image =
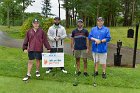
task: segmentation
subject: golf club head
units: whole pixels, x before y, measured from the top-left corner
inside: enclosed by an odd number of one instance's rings
[[[73,84],[73,86],[78,86],[77,78],[75,78],[75,80]]]
[[[73,86],[78,86],[78,83],[74,83]]]
[[[23,82],[25,82],[25,84],[29,83],[29,81],[27,80]]]
[[[96,87],[96,83],[94,81],[93,86]]]

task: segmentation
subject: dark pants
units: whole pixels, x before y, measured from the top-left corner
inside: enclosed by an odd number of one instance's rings
[[[33,60],[36,59],[41,60],[42,58],[42,54],[41,53],[43,52],[30,51],[28,53],[29,60]]]
[[[51,48],[50,54],[51,53],[62,53],[63,52],[63,48]],[[62,71],[64,68],[64,67],[60,67]],[[52,69],[50,70],[54,69],[51,67],[47,69]]]

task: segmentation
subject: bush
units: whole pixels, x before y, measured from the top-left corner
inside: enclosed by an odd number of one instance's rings
[[[38,18],[40,21],[40,27],[46,32],[47,32],[49,28],[53,23],[53,18],[43,18],[42,17]],[[25,21],[22,26],[21,29],[21,36],[24,37],[25,36],[27,31],[32,28],[32,21],[34,18],[35,17],[31,17],[26,20]]]
[[[41,28],[46,32],[47,32],[50,26],[53,25],[53,21],[54,23],[53,18],[44,18],[46,19],[42,19],[41,24]]]

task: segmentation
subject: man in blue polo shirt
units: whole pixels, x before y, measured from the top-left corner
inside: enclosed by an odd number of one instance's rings
[[[88,76],[87,69],[87,54],[89,51],[89,43],[88,36],[89,34],[87,30],[83,28],[83,20],[79,19],[77,22],[78,29],[77,27],[76,29],[72,31],[71,46],[73,52],[74,50],[76,60],[77,70],[77,75],[79,76],[81,74],[80,67],[80,58],[83,58],[84,66],[84,74],[83,72],[84,76]]]
[[[101,65],[102,64],[103,71],[102,76],[102,78],[106,78],[106,67],[107,51],[108,43],[111,39],[110,32],[108,28],[104,26],[104,19],[102,17],[98,17],[100,18],[97,18],[97,26],[92,28],[90,34],[89,33],[89,38],[92,42],[92,48],[93,56],[95,64],[95,71],[94,75],[97,76],[98,74],[98,63],[99,61]]]

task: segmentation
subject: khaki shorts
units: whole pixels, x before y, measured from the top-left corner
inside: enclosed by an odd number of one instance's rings
[[[93,56],[94,62],[98,63],[96,62],[99,62],[101,64],[106,64],[107,57],[107,53],[93,53]],[[96,56],[96,60],[95,58]]]
[[[74,54],[75,52],[75,58],[87,58],[88,53],[87,55],[86,50],[75,50]]]

